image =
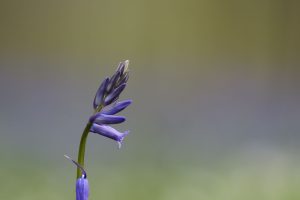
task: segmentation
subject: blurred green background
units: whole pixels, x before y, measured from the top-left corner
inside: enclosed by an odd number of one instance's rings
[[[25,200],[59,200],[75,198],[75,168],[62,155],[67,154],[76,159],[80,135],[91,113],[94,94],[103,78],[112,74],[120,61],[129,59],[131,74],[128,86],[121,99],[132,98],[135,103],[123,113],[128,121],[117,128],[131,131],[120,151],[114,141],[95,135],[89,135],[86,166],[91,188],[90,200],[102,199],[109,200],[124,199],[165,200],[195,199],[216,200],[300,200],[300,145],[300,106],[300,54],[300,1],[271,0],[267,1],[209,0],[166,1],[119,0],[103,1],[32,1],[0,1],[0,147],[0,199]]]

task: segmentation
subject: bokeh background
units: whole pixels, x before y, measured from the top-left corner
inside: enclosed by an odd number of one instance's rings
[[[293,200],[300,199],[300,145],[300,67],[300,5],[299,1],[273,0],[266,1],[208,0],[159,0],[61,1],[9,1],[1,0],[0,6],[0,199],[23,200],[57,200],[74,199],[75,169],[62,155],[67,154],[75,158],[81,133],[92,111],[92,101],[96,90],[104,77],[112,74],[120,61],[129,59],[131,74],[128,86],[121,99],[132,98],[135,103],[122,114],[127,116],[128,121],[117,128],[121,130],[129,129],[131,133],[125,140],[122,149],[118,150],[115,142],[91,133],[88,142],[86,167],[88,172],[91,189],[90,199],[122,200],[178,200],[185,199],[202,200]]]

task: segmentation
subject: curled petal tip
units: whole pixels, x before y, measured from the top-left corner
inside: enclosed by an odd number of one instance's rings
[[[129,133],[129,131],[126,131],[123,133],[123,137],[119,139],[121,140],[117,141],[118,145],[118,149],[121,149],[123,140],[124,140],[125,136],[127,136]]]

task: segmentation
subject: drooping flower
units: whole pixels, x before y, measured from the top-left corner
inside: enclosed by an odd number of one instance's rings
[[[100,134],[101,135],[109,138],[114,140],[118,142],[118,147],[121,148],[121,144],[124,138],[129,132],[130,131],[121,132],[117,131],[117,130],[109,126],[105,125],[99,125],[95,123],[94,123],[91,128],[91,132]]]
[[[114,140],[118,142],[120,149],[121,143],[126,135],[130,132],[128,131],[120,132],[113,128],[107,125],[110,124],[118,124],[123,122],[127,119],[122,116],[113,115],[123,110],[133,102],[128,100],[117,102],[116,101],[119,97],[122,92],[125,88],[129,77],[128,67],[129,61],[125,61],[120,63],[115,73],[109,78],[105,78],[100,85],[99,89],[97,91],[94,99],[93,106],[95,110],[95,114],[89,118],[89,122],[92,124],[90,128],[90,132],[96,133]]]
[[[117,101],[120,95],[125,88],[129,77],[129,73],[128,69],[129,61],[127,60],[120,63],[115,73],[110,77],[105,78],[100,85],[97,91],[93,102],[94,114],[90,117],[88,122],[82,134],[79,146],[78,157],[77,162],[66,156],[65,157],[74,163],[77,167],[76,194],[76,200],[88,200],[89,194],[89,185],[86,172],[84,169],[85,149],[87,138],[90,132],[98,134],[114,140],[118,143],[120,149],[122,142],[124,138],[129,132],[129,131],[120,132],[109,125],[118,124],[123,122],[127,119],[124,117],[115,115],[123,110],[133,102],[130,100],[125,100],[118,102]]]

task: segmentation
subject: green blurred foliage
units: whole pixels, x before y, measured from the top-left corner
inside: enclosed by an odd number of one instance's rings
[[[78,57],[82,59],[112,59],[126,57],[143,60],[182,57],[186,59],[213,59],[228,56],[232,59],[261,61],[297,59],[300,45],[298,36],[300,32],[299,24],[299,2],[278,0],[266,1],[239,1],[235,0],[225,1],[190,0],[183,2],[178,0],[174,1],[140,1],[136,0],[122,1],[31,1],[1,1],[1,24],[2,30],[0,34],[2,51],[25,52],[32,52],[40,54],[61,54],[65,56]]]
[[[299,199],[300,195],[298,188],[300,178],[299,175],[299,164],[289,162],[286,158],[275,158],[272,162],[261,160],[251,160],[257,163],[242,163],[234,161],[229,164],[228,161],[223,162],[222,166],[208,168],[206,167],[186,165],[157,167],[151,164],[145,165],[140,165],[132,168],[116,166],[108,166],[98,163],[90,172],[89,180],[91,187],[91,192],[90,199],[146,199],[168,200],[195,199],[220,200],[259,199],[282,200],[280,199],[293,200]],[[62,167],[44,166],[37,163],[31,163],[33,166],[22,166],[18,173],[10,167],[2,167],[1,199],[9,199],[32,200],[43,199],[47,200],[55,199],[59,200],[75,198],[74,174],[70,167]]]

